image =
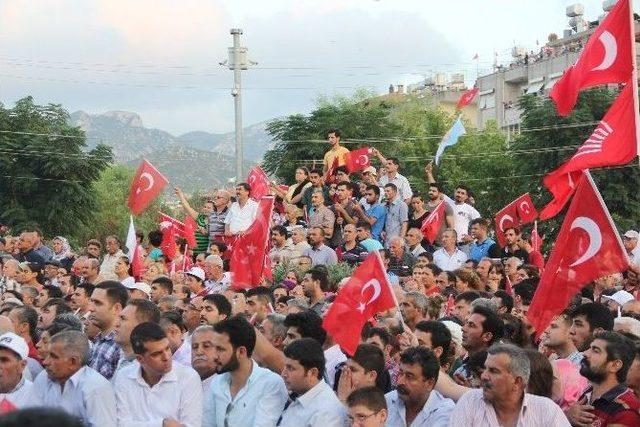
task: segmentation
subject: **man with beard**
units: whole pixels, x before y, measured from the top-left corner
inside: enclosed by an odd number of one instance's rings
[[[215,358],[216,354],[214,346],[214,337],[215,331],[213,327],[209,325],[201,325],[193,333],[191,339],[191,365],[195,371],[199,374],[202,383],[203,393],[208,393],[211,383],[218,368]]]
[[[587,350],[595,334],[605,331],[612,331],[614,324],[614,318],[606,306],[596,303],[588,303],[580,306],[572,313],[573,320],[569,333],[574,344],[578,351],[583,351]]]
[[[581,363],[580,374],[589,380],[590,385],[578,401],[567,410],[567,416],[574,426],[640,426],[640,402],[634,392],[625,385],[628,371],[635,357],[635,349],[628,339],[616,332],[603,332],[598,334],[584,353],[584,358]]]
[[[530,362],[524,350],[512,344],[497,344],[489,348],[484,371],[481,376],[482,389],[468,389],[458,401],[456,406],[451,415],[451,426],[512,426],[543,427],[570,427],[569,423],[559,407],[549,398],[525,393],[530,375]]]
[[[528,263],[528,255],[526,251],[520,248],[518,243],[521,239],[521,229],[514,227],[509,227],[504,231],[504,235],[505,245],[501,251],[501,258],[506,258],[515,257],[519,259],[524,263]]]
[[[202,423],[202,391],[199,376],[192,368],[173,362],[169,341],[164,331],[157,323],[147,322],[138,325],[131,331],[130,342],[138,363],[123,368],[114,379],[114,389],[116,396],[118,425],[160,425],[164,427],[197,426]]]
[[[310,308],[319,315],[322,315],[326,308],[326,304],[324,296],[324,292],[328,290],[329,283],[328,280],[328,273],[325,267],[320,266],[316,266],[306,272],[302,280],[302,284],[305,297],[308,297]]]
[[[466,379],[471,379],[471,374],[467,365],[470,356],[486,349],[501,339],[504,333],[504,324],[500,317],[491,309],[479,305],[474,307],[472,313],[466,320],[462,328],[462,345],[467,351],[467,356],[461,366],[456,370],[455,375],[459,375]]]
[[[436,356],[433,351],[424,347],[410,347],[400,355],[400,367],[396,390],[390,392],[385,395],[389,412],[386,424],[388,426],[448,426],[451,413],[455,405],[453,401],[444,397],[434,389],[440,370],[440,365]]]
[[[282,378],[269,370],[260,367],[251,358],[256,342],[256,334],[254,329],[244,317],[238,315],[214,324],[213,344],[215,351],[214,361],[218,366],[217,372],[204,399],[203,427],[240,426],[254,426],[259,419],[262,425],[274,425],[287,400],[287,392]]]

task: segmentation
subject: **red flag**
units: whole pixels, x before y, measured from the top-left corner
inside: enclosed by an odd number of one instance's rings
[[[452,313],[455,306],[455,299],[453,295],[454,294],[449,294],[445,308],[445,316],[450,316]]]
[[[579,92],[583,89],[607,83],[624,83],[630,80],[633,69],[633,57],[635,38],[633,31],[631,0],[619,0],[589,39],[576,63],[565,71],[564,75],[554,86],[550,94],[551,98],[555,101],[558,112],[561,116],[567,116],[573,109],[577,100]]]
[[[174,231],[175,231],[177,235],[182,236],[184,232],[185,227],[185,223],[182,222],[168,215],[161,212],[158,214],[160,214],[159,223],[161,224],[164,222],[170,222],[174,227]]]
[[[353,355],[359,343],[362,329],[367,320],[379,312],[387,310],[396,306],[395,297],[378,253],[372,253],[365,260],[353,273],[350,279],[340,290],[327,312],[323,322],[323,327],[333,338],[348,354]]]
[[[195,231],[198,227],[196,221],[190,215],[186,215],[184,223],[183,236],[187,241],[188,246],[191,248],[195,248],[197,244],[195,236]]]
[[[518,210],[515,202],[511,202],[496,214],[494,219],[495,223],[495,233],[496,239],[498,243],[501,247],[505,246],[506,242],[504,238],[504,234],[505,230],[511,227],[519,226],[518,217]]]
[[[545,330],[552,318],[564,310],[573,296],[584,286],[597,278],[626,270],[628,266],[628,258],[611,217],[589,173],[585,172],[577,184],[576,193],[568,210],[545,269],[541,278],[527,315],[538,336]]]
[[[137,238],[132,216],[130,217],[130,223],[127,235],[126,242],[126,246],[128,249],[128,256],[130,260],[133,275],[137,280],[141,277],[144,270],[144,259],[142,255],[142,250],[141,246],[137,242]]]
[[[576,185],[583,173],[582,171],[577,171],[567,174],[560,171],[556,170],[544,176],[543,181],[545,187],[552,193],[553,198],[540,212],[539,216],[541,220],[545,220],[555,216],[560,212],[568,201],[575,190]]]
[[[473,101],[479,92],[479,88],[478,87],[474,87],[464,92],[460,98],[457,104],[456,108],[458,109],[462,109]]]
[[[161,231],[163,235],[160,247],[164,256],[167,261],[172,260],[176,255],[176,245],[175,238],[177,234],[177,227],[173,222],[169,221],[162,221],[159,225]]]
[[[161,192],[168,183],[168,181],[148,160],[143,160],[136,173],[132,181],[129,195],[127,205],[133,214],[137,215],[144,211],[148,206]]]
[[[326,183],[330,183],[333,181],[334,177],[335,170],[339,167],[339,161],[337,156],[336,156],[333,161],[332,165],[329,167],[324,176],[324,182]]]
[[[233,279],[233,288],[238,289],[245,289],[252,288],[260,284],[265,270],[265,258],[268,254],[269,226],[272,214],[274,203],[274,197],[270,196],[260,199],[256,216],[252,224],[244,233],[238,237],[233,245],[233,249],[230,261],[230,267]]]
[[[513,286],[511,281],[508,275],[506,273],[505,275],[505,292],[509,295],[513,296]]]
[[[350,152],[347,154],[346,161],[346,166],[350,174],[351,173],[361,171],[365,169],[371,165],[370,151],[370,147],[365,147]]]
[[[537,225],[537,221],[534,221],[534,226],[531,232],[531,243],[534,251],[541,252],[542,244],[542,240],[539,234],[538,233]]]
[[[445,208],[444,201],[442,201],[425,219],[422,224],[421,229],[422,233],[424,237],[430,244],[434,243],[437,237],[439,231],[445,218]]]
[[[247,182],[251,187],[251,197],[258,202],[261,198],[270,194],[268,177],[265,173],[259,166],[255,166],[250,172],[247,178]]]
[[[633,91],[637,90],[636,84],[629,82],[611,106],[592,134],[582,145],[572,157],[552,173],[567,173],[595,167],[622,165],[631,161],[637,154],[636,125],[635,118],[638,113],[634,108]]]
[[[525,193],[518,198],[514,202],[516,206],[518,219],[518,224],[520,225],[529,223],[533,221],[538,217],[538,213],[534,205],[529,193]]]

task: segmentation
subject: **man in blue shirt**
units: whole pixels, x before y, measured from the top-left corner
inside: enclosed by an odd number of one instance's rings
[[[487,236],[488,232],[488,227],[489,225],[487,220],[482,218],[478,218],[471,221],[471,234],[475,241],[470,246],[470,259],[478,262],[483,258],[500,258],[500,247],[492,239]]]
[[[384,206],[378,202],[380,198],[380,188],[376,185],[370,185],[366,187],[365,194],[365,201],[370,206],[364,213],[366,217],[366,221],[371,225],[371,234],[374,239],[381,242],[381,234],[385,225],[386,215],[386,210]]]

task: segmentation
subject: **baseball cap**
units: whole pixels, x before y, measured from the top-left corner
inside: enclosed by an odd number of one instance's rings
[[[133,284],[129,283],[125,284],[123,283],[126,288],[131,290],[135,290],[135,289],[139,290],[143,292],[148,296],[150,296],[151,288],[149,285],[143,282],[134,282]]]
[[[622,306],[628,302],[634,300],[634,296],[630,293],[624,290],[620,290],[609,296],[605,295],[602,295],[602,299],[612,300],[619,304],[621,306]]]
[[[442,322],[447,328],[450,332],[452,337],[452,341],[456,343],[458,346],[462,345],[462,327],[458,324],[454,322],[449,320],[442,321]]]
[[[629,230],[624,233],[624,237],[631,239],[638,239],[640,236],[640,235],[637,231],[633,230]]]
[[[370,173],[377,176],[377,171],[375,167],[371,166],[369,166],[363,170],[363,173]]]
[[[24,361],[28,356],[29,350],[28,346],[26,342],[23,338],[12,332],[8,332],[0,336],[0,348],[5,348],[10,350],[17,354]]]
[[[205,274],[203,269],[199,267],[192,267],[187,273],[187,274],[195,277],[202,281],[206,280],[205,279]]]

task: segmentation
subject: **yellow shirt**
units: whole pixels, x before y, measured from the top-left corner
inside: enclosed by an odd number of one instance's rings
[[[333,163],[335,158],[338,157],[338,166],[342,166],[346,165],[347,154],[350,152],[347,148],[338,145],[337,150],[333,148],[326,152],[324,156],[324,163],[323,161],[324,170],[327,170]]]

